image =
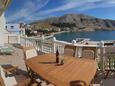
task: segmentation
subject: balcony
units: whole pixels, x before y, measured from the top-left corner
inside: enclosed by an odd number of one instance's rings
[[[74,54],[72,54],[74,58],[82,58],[83,49],[84,50],[93,50],[94,52],[94,58],[96,61],[98,65],[97,70],[98,70],[94,78],[91,82],[92,85],[95,86],[108,86],[111,84],[109,83],[114,83],[115,78],[114,69],[115,60],[109,58],[114,57],[114,49],[115,49],[113,45],[111,46],[105,46],[101,47],[97,45],[83,45],[70,43],[62,41],[57,40],[51,37],[47,37],[43,38],[44,37],[39,38],[25,37],[17,37],[20,39],[13,43],[9,42],[9,44],[4,45],[7,46],[13,49],[15,51],[11,54],[13,55],[4,55],[6,54],[0,55],[0,65],[9,64],[15,65],[19,67],[19,75],[23,75],[26,76],[28,74],[26,68],[25,62],[24,61],[24,57],[22,49],[22,46],[26,46],[27,47],[32,46],[36,48],[40,55],[40,51],[41,52],[48,54],[46,53],[56,53],[56,49],[60,50],[59,51],[59,53],[64,54],[65,51],[64,50],[65,46],[67,48],[73,49],[72,51],[68,51],[72,53],[74,49]],[[19,81],[24,80],[25,77],[21,77],[21,76],[19,77],[15,77],[17,80],[17,82],[21,82]],[[109,69],[110,67],[111,66],[112,71],[110,71],[106,78],[106,76],[107,72],[105,68]],[[9,40],[10,41],[12,38],[9,39]],[[18,76],[17,74],[16,76]],[[111,52],[113,53],[110,53]]]

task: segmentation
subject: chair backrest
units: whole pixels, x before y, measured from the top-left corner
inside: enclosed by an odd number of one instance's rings
[[[5,86],[4,77],[5,79],[5,74],[3,69],[0,65],[0,86]]]
[[[115,46],[108,46],[106,47],[105,48],[105,52],[104,50],[105,54],[106,57],[115,56]]]
[[[4,70],[0,65],[0,85],[3,86],[13,86],[18,83],[17,82],[15,78],[16,77],[6,77],[5,75]]]
[[[76,48],[75,46],[67,45],[66,45],[64,49],[64,55],[73,56],[74,57],[75,56],[75,52]]]
[[[5,86],[3,78],[0,76],[0,86]]]
[[[70,86],[87,86],[85,81],[79,80],[75,81],[71,81],[70,83]]]
[[[94,52],[93,50],[83,50],[82,54],[82,58],[95,59]]]
[[[27,59],[37,56],[37,52],[35,48],[33,47],[23,47],[24,57],[24,59]]]
[[[0,75],[3,80],[5,78],[5,74],[3,69],[1,65],[0,68]]]

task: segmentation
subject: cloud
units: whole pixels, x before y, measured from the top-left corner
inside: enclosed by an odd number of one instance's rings
[[[115,0],[57,0],[57,3],[54,4],[56,5],[49,8],[44,9],[46,10],[39,10],[42,8],[46,6],[47,4],[49,5],[51,4],[47,2],[51,1],[49,2],[54,1],[52,0],[33,0],[35,1],[31,0],[25,0],[24,5],[19,11],[12,15],[7,18],[9,22],[10,21],[14,21],[20,19],[22,19],[24,21],[31,21],[44,18],[49,17],[49,15],[54,15],[52,14],[58,13],[58,14],[65,11],[69,11],[68,12],[73,10],[74,11],[81,11],[93,9],[98,8],[102,8],[111,7],[115,6]],[[57,4],[58,2],[62,3],[58,5]]]
[[[55,12],[64,11],[68,10],[75,9],[79,11],[87,10],[91,9],[98,8],[110,7],[115,6],[115,0],[65,0],[65,4],[64,4],[61,6],[59,6],[54,8],[39,12],[40,13],[37,13],[38,16],[42,14],[50,14]]]
[[[38,14],[40,15],[41,14],[46,14],[56,12],[60,11],[64,11],[75,8],[76,7],[80,4],[77,3],[72,2],[68,3],[64,5],[51,9],[39,12]]]
[[[67,2],[71,2],[69,1],[76,2],[93,2],[102,1],[106,1],[104,0],[64,0]]]
[[[78,10],[77,8],[77,10],[81,11],[93,9],[98,8],[104,8],[111,7],[115,7],[115,1],[113,0],[108,0],[110,1],[106,0],[99,0],[101,1],[92,2],[85,4],[83,5],[85,6],[80,6]]]
[[[29,0],[27,2],[26,0],[22,8],[19,9],[21,10],[19,10],[13,14],[7,17],[7,21],[9,22],[18,20],[19,19],[23,18],[28,20],[28,19],[33,12],[34,14],[34,12],[39,10],[46,5],[48,5],[46,4],[50,1],[48,0],[34,0],[36,2],[31,1],[33,0]],[[39,3],[39,4],[38,5],[38,3]]]

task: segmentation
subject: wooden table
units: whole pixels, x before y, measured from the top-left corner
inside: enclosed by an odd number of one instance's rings
[[[88,86],[95,75],[96,71],[96,62],[94,60],[84,59],[78,59],[68,56],[64,56],[65,60],[64,61],[64,65],[62,65],[58,66],[55,62],[55,58],[56,58],[54,54],[44,54],[46,55],[42,55],[35,57],[32,58],[27,60],[26,61],[27,66],[29,67],[35,72],[41,76],[41,77],[54,84],[57,86],[72,86],[71,83],[71,82],[79,80],[85,81],[87,85]]]

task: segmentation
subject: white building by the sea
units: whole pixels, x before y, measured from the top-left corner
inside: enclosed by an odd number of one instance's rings
[[[4,46],[5,40],[4,36],[5,38],[5,32],[6,20],[4,14],[5,11],[11,1],[12,0],[0,0],[0,46]]]
[[[10,23],[6,24],[5,28],[8,33],[11,34],[21,34],[20,24],[16,23]]]

